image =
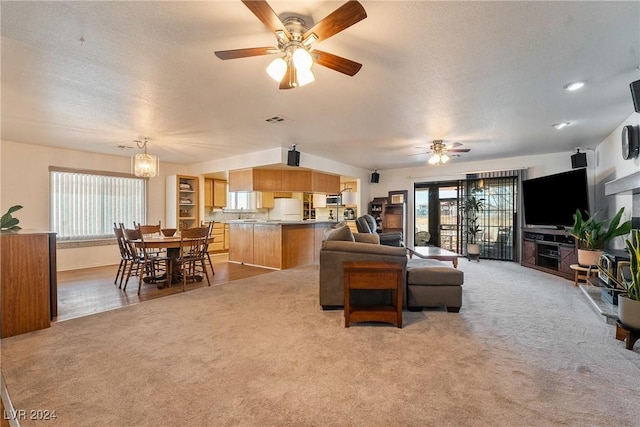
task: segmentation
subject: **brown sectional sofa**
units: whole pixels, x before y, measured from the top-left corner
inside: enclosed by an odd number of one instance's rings
[[[326,234],[320,252],[319,289],[319,300],[323,309],[342,308],[344,304],[344,281],[343,262],[348,261],[372,261],[397,263],[403,267],[405,280],[403,292],[404,298],[404,305],[413,311],[419,311],[422,307],[445,306],[450,312],[458,312],[461,306],[463,272],[453,268],[440,261],[429,259],[408,259],[406,248],[380,245],[377,235],[351,232],[347,227],[336,227]],[[354,304],[388,304],[391,296],[389,291],[367,291],[366,293],[353,295]]]

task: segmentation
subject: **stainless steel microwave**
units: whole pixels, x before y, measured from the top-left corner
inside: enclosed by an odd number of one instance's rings
[[[327,207],[329,206],[333,206],[340,205],[341,203],[340,198],[341,200],[340,196],[338,196],[328,195],[326,198],[326,203]]]

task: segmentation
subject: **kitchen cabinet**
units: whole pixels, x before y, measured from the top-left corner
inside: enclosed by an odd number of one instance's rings
[[[214,222],[211,235],[213,241],[209,243],[208,251],[211,253],[216,252],[227,252],[229,245],[229,225],[225,223],[218,222]]]
[[[227,181],[207,178],[203,181],[205,182],[204,206],[211,208],[222,208],[227,206]]]
[[[229,225],[229,238],[230,242],[229,247],[229,261],[242,263],[245,264],[254,264],[253,249],[253,224],[249,223],[233,223]]]
[[[171,175],[166,178],[166,227],[182,229],[195,227],[199,225],[199,196],[198,187],[199,179],[198,177],[182,175]]]
[[[314,201],[314,194],[310,193],[303,193],[303,219],[315,219],[315,209],[313,201]]]
[[[308,170],[241,169],[243,170],[237,170],[229,171],[229,192],[236,192],[262,191],[271,192],[306,192],[329,193],[336,193],[340,191],[340,187],[339,176]]]
[[[0,233],[0,247],[2,251],[0,268],[2,272],[1,281],[1,337],[4,338],[50,327],[50,320],[57,315],[56,233],[22,230],[16,233]]]
[[[274,192],[256,192],[256,209],[269,209],[274,207]]]

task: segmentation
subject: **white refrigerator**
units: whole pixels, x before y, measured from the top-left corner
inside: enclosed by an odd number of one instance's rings
[[[269,217],[270,220],[293,221],[298,221],[302,220],[302,199],[286,198],[276,198],[274,201],[274,207],[270,210]]]

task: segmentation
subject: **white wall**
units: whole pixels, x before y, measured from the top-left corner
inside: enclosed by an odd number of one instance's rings
[[[25,229],[49,230],[49,166],[63,167],[111,172],[130,173],[130,158],[106,155],[20,143],[2,141],[0,148],[0,212],[5,213],[9,207],[18,204],[24,207],[13,215],[20,220],[20,226]],[[58,271],[113,264],[119,263],[119,251],[115,245],[59,249],[57,253]],[[187,173],[187,166],[161,162],[160,169],[161,176],[150,179],[148,183],[148,222],[164,221],[165,213],[165,176],[180,173]]]
[[[2,140],[0,150],[0,211],[4,213],[12,205],[19,204],[25,207],[16,213],[23,228],[49,230],[49,166],[53,166],[126,173],[130,173],[130,158],[98,154],[12,142]],[[453,161],[447,165],[435,167],[431,166],[389,170],[380,170],[380,184],[369,184],[370,171],[333,161],[301,153],[301,166],[358,178],[360,202],[358,212],[365,212],[371,199],[378,196],[387,196],[389,191],[408,189],[408,226],[413,225],[413,183],[465,178],[467,173],[497,170],[528,168],[528,177],[532,178],[569,170],[572,151],[554,154],[513,158],[500,160],[457,164]],[[593,151],[587,151],[588,171],[596,184],[595,201],[593,211],[605,209],[609,215],[625,205],[626,220],[630,217],[632,209],[631,195],[604,196],[604,183],[636,172],[640,166],[640,159],[624,161],[620,153],[620,136],[622,125],[640,123],[640,114],[633,113]],[[162,162],[159,176],[149,180],[148,203],[148,222],[165,221],[165,177],[169,175],[184,174],[199,176],[203,174],[268,164],[286,163],[286,149],[278,148],[240,158],[215,160],[188,166]],[[58,270],[66,270],[119,263],[119,254],[114,245],[58,250]],[[614,247],[621,247],[621,242],[615,242]],[[262,163],[257,159],[268,159]]]

